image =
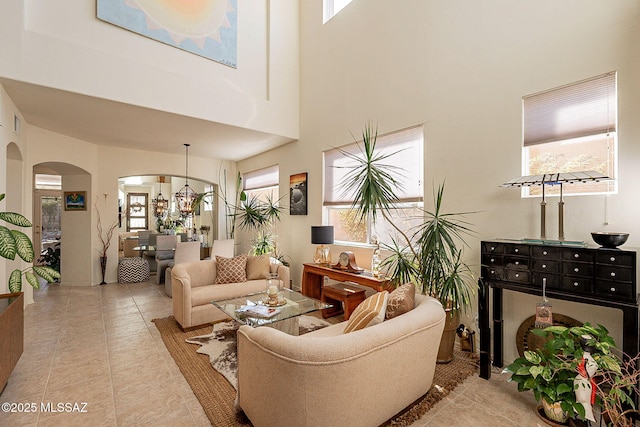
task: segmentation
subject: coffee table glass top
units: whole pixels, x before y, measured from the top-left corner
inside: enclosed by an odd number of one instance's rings
[[[292,290],[285,288],[280,291],[280,299],[285,304],[277,306],[271,306],[265,303],[268,299],[266,292],[267,291],[224,300],[212,301],[212,304],[219,308],[235,321],[254,327],[272,324],[283,320],[288,319],[319,310],[332,307],[332,305],[325,303]],[[265,314],[256,314],[252,308]]]

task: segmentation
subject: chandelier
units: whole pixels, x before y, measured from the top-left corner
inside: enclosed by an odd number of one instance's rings
[[[186,159],[185,186],[181,189],[175,195],[177,207],[182,218],[189,218],[192,216],[194,208],[193,203],[197,197],[197,193],[189,187],[188,180],[188,148],[191,144],[183,144],[186,148]]]
[[[152,201],[154,209],[154,213],[155,217],[160,219],[164,219],[164,218],[168,212],[169,204],[169,200],[164,198],[162,194],[162,185],[165,179],[163,175],[159,177],[160,186],[160,190],[158,194],[157,198],[153,199]]]

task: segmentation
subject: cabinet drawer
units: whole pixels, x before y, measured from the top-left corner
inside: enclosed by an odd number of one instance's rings
[[[493,253],[500,254],[504,253],[504,245],[500,243],[490,242],[483,242],[482,245],[481,249],[482,253],[487,253],[485,254]]]
[[[594,265],[586,263],[578,262],[568,262],[564,261],[562,270],[564,274],[573,276],[588,277],[593,277],[594,271]]]
[[[525,270],[529,270],[529,265],[530,259],[521,257],[509,256],[505,256],[504,261],[505,262],[504,266],[510,269]]]
[[[629,284],[625,284],[617,282],[596,281],[595,288],[596,286],[596,294],[600,296],[606,296],[617,299],[622,299],[635,301],[635,286]]]
[[[633,274],[633,270],[630,268],[619,267],[602,265],[596,265],[596,279],[611,280],[618,282],[625,282],[630,283],[634,280]]]
[[[564,277],[562,281],[561,289],[567,291],[576,292],[578,293],[589,294],[593,293],[593,280],[581,277]]]
[[[542,289],[546,278],[546,284],[547,288],[552,289],[556,289],[560,288],[561,284],[561,275],[548,274],[535,272],[534,271],[532,279],[533,285],[537,288]]]
[[[552,273],[560,273],[561,269],[561,263],[558,261],[543,259],[532,259],[532,269],[535,271],[545,272]]]
[[[531,255],[536,258],[553,259],[557,259],[557,260],[561,259],[561,248],[556,247],[538,246],[533,246],[531,250]]]
[[[527,284],[530,283],[530,274],[528,270],[522,270],[524,271],[516,270],[512,270],[509,269],[505,270],[506,276],[506,280],[508,281]]]
[[[634,253],[615,251],[602,251],[598,250],[596,253],[596,262],[600,264],[605,264],[619,266],[632,267],[636,266],[635,265]]]
[[[482,276],[488,279],[502,281],[500,280],[505,280],[505,275],[504,270],[503,268],[489,267],[482,267]]]
[[[562,252],[563,260],[569,261],[590,262],[594,262],[594,256],[593,251],[588,250],[584,249],[568,248],[563,248]]]
[[[505,254],[512,255],[523,256],[528,257],[530,254],[530,246],[526,245],[514,244],[505,244],[504,246],[504,250]]]
[[[482,264],[488,266],[504,266],[504,258],[502,255],[492,254],[483,254],[482,257]]]

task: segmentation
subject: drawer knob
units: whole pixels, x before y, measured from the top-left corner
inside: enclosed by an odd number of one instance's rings
[[[491,270],[491,272],[490,270],[491,274],[495,274],[495,270]]]
[[[491,258],[493,259],[489,260],[493,263],[494,261],[495,263],[495,259]]]
[[[611,277],[615,277],[616,275],[616,273],[615,272],[611,272]]]
[[[546,269],[547,267],[546,263],[545,265],[544,263],[542,266],[543,269]]]
[[[579,285],[579,283],[578,282],[574,282],[573,285],[574,287],[578,287]]]
[[[494,249],[496,248],[492,246],[490,249],[492,251],[496,250]]]
[[[543,255],[547,255],[549,253],[547,251],[543,251]]]
[[[518,251],[520,250],[516,248],[514,251],[516,253],[520,252]]]
[[[519,273],[516,273],[515,276],[517,278],[519,278],[520,274],[519,276]]]
[[[575,253],[577,254],[574,254],[574,258],[577,258],[575,259],[579,258],[579,254]]]
[[[579,268],[574,268],[574,272],[577,272],[575,273],[579,272]]]
[[[616,288],[615,287],[611,287],[610,290],[611,292],[615,292],[616,290]]]
[[[610,259],[611,262],[614,262],[616,260],[615,257],[612,256]]]
[[[515,265],[519,265],[519,261],[517,261],[516,260]]]

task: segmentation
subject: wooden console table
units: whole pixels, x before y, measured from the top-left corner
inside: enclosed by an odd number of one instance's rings
[[[24,329],[24,318],[23,313],[24,301],[23,292],[10,294],[0,294],[0,394],[4,389],[9,377],[17,363],[23,351]]]
[[[577,247],[537,244],[517,241],[483,241],[481,245],[482,277],[479,282],[481,289],[479,293],[480,367],[480,377],[487,379],[491,376],[491,339],[493,335],[493,364],[497,367],[503,367],[503,290],[542,296],[542,284],[546,282],[546,295],[551,298],[619,309],[623,314],[623,334],[622,351],[633,358],[640,350],[639,316],[640,308],[637,298],[636,277],[638,273],[636,252],[616,249]],[[490,326],[490,288],[493,294],[493,327]]]
[[[351,282],[372,288],[379,292],[386,289],[389,279],[381,279],[373,277],[371,271],[366,271],[360,274],[351,273],[344,271],[331,268],[310,263],[305,263],[303,268],[302,287],[302,294],[319,300],[321,299],[324,276],[334,280],[344,282]]]

